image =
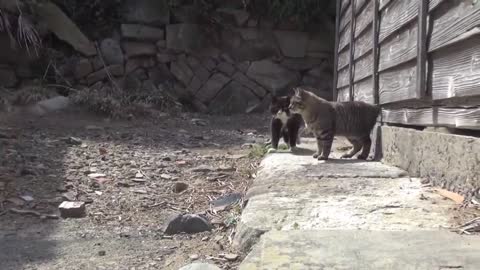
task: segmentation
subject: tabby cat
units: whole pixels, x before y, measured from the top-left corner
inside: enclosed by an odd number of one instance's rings
[[[272,149],[268,152],[272,152],[278,149],[278,144],[281,136],[285,142],[291,150],[295,150],[297,142],[299,144],[299,130],[303,122],[303,120],[300,114],[291,113],[289,109],[290,101],[290,96],[273,96],[271,102],[270,107],[270,111],[272,115],[271,126],[271,139]]]
[[[361,150],[361,154],[356,158],[366,160],[369,154],[371,146],[370,134],[375,124],[380,111],[378,106],[359,101],[345,102],[330,102],[319,97],[310,91],[306,91],[300,88],[294,88],[295,95],[291,99],[289,107],[291,112],[301,114],[305,122],[306,127],[316,136],[318,150],[313,157],[319,160],[328,160],[330,154],[334,136],[345,136],[353,146],[353,149],[348,153],[342,156],[342,158],[351,158]]]

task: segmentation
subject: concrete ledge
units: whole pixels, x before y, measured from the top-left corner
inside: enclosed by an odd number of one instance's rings
[[[240,270],[303,269],[350,269],[377,270],[444,269],[456,269],[469,270],[480,269],[480,238],[473,236],[463,236],[443,231],[412,231],[408,232],[394,231],[381,231],[334,230],[330,231],[273,231],[266,233],[239,267]]]
[[[382,126],[382,146],[383,162],[406,170],[413,176],[429,178],[434,185],[442,187],[465,194],[470,194],[480,189],[480,138],[447,134],[394,127]]]

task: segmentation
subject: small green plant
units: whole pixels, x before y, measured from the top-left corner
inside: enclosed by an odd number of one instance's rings
[[[256,144],[254,145],[253,145],[249,153],[249,158],[260,158],[264,157],[267,153],[269,145],[264,145]]]

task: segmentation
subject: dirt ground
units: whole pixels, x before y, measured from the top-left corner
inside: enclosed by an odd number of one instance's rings
[[[231,117],[211,117],[188,114],[173,116],[165,115],[157,119],[122,121],[110,121],[77,110],[45,117],[0,119],[0,233],[2,270],[11,269],[176,269],[193,261],[206,261],[227,269],[234,269],[244,256],[231,248],[231,242],[241,210],[241,200],[225,208],[214,209],[209,201],[231,194],[244,193],[254,175],[261,156],[251,146],[267,142],[269,115],[250,115]],[[215,227],[212,231],[195,234],[164,235],[163,230],[168,220],[177,213],[205,214]],[[79,219],[59,219],[58,205],[65,200],[86,201],[87,216]]]

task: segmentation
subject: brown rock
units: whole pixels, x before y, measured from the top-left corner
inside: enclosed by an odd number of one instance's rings
[[[244,86],[248,88],[259,97],[264,97],[268,92],[263,87],[259,85],[255,82],[251,80],[241,72],[236,72],[233,77],[234,80],[238,82]]]
[[[138,42],[131,41],[127,41],[123,43],[123,48],[128,59],[129,58],[140,56],[153,56],[157,53],[156,47],[154,44],[150,43]]]
[[[193,76],[193,77],[190,83],[187,87],[188,91],[194,94],[202,87],[202,82],[197,76]]]
[[[231,64],[227,62],[222,62],[217,66],[217,70],[225,74],[226,75],[231,77],[236,71],[235,67]]]
[[[224,75],[220,73],[215,73],[203,86],[197,93],[196,96],[198,99],[205,103],[209,103],[218,93],[230,80],[229,78]]]
[[[122,35],[124,38],[137,40],[144,41],[153,41],[164,40],[164,30],[157,28],[143,25],[139,24],[122,24],[121,27],[121,31]]]
[[[177,61],[171,63],[170,71],[175,77],[176,78],[186,86],[188,86],[190,83],[194,74],[190,67],[183,61]]]
[[[125,73],[128,74],[133,71],[139,68],[147,68],[145,69],[153,68],[156,64],[156,62],[154,58],[150,57],[144,57],[146,56],[142,57],[128,59],[125,68]]]
[[[113,39],[109,38],[102,40],[101,44],[100,45],[100,50],[102,53],[103,58],[106,64],[106,65],[123,64],[124,60],[124,57],[123,52],[119,43],[119,42]]]
[[[156,57],[157,57],[157,61],[160,63],[168,63],[172,62],[176,60],[176,56],[172,54],[166,53],[158,53]]]
[[[99,81],[101,81],[108,77],[108,75],[107,71],[113,76],[122,76],[124,73],[124,69],[123,65],[113,65],[111,66],[110,66],[90,74],[87,78],[87,82],[90,86],[91,85]]]
[[[65,201],[60,204],[59,208],[61,216],[61,217],[66,218],[80,218],[85,216],[86,214],[85,202],[75,202]]]
[[[81,59],[76,65],[74,69],[74,75],[76,79],[80,79],[93,72],[93,67],[89,60],[87,59]]]

